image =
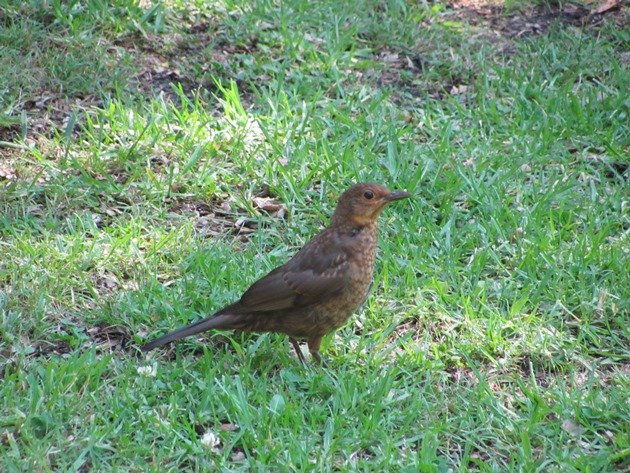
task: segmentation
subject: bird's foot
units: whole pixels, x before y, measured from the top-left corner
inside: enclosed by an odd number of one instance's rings
[[[328,365],[326,361],[321,355],[319,351],[311,351],[312,356],[315,360],[317,364],[325,368],[328,368]]]
[[[290,337],[289,339],[295,351],[298,358],[302,364],[306,364],[306,361],[299,344],[297,340],[294,338]]]
[[[328,367],[323,359],[319,351],[321,343],[322,336],[316,336],[308,339],[308,344],[309,350],[312,356],[320,366]]]

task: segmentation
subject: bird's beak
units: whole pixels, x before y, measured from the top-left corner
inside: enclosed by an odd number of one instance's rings
[[[393,191],[395,192],[391,192],[384,197],[387,202],[391,202],[407,198],[411,196],[410,192],[404,191]]]

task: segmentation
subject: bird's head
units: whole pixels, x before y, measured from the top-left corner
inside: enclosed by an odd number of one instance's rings
[[[390,191],[386,188],[378,184],[372,183],[361,183],[353,186],[344,192],[340,198],[337,207],[333,216],[333,224],[341,224],[346,223],[360,225],[366,225],[376,221],[380,213],[386,205],[392,202],[409,197],[411,195],[406,191]]]

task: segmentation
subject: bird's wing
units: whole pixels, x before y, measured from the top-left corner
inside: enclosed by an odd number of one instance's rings
[[[245,292],[240,301],[241,308],[255,312],[263,312],[287,309],[298,309],[309,305],[317,301],[325,300],[338,292],[346,284],[349,267],[348,257],[342,250],[330,246],[326,246],[326,252],[321,251],[321,245],[308,245],[286,264],[276,269],[255,283]]]

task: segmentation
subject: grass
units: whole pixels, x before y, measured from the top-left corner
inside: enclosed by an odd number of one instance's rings
[[[621,471],[630,468],[630,331],[628,179],[630,140],[626,33],[612,22],[581,28],[555,23],[543,35],[502,36],[509,48],[501,52],[483,27],[455,17],[447,5],[397,2],[189,2],[49,2],[0,0],[0,250],[0,468],[4,471],[170,471],[193,470],[257,471]],[[323,343],[330,369],[300,366],[283,336],[222,333],[186,340],[143,359],[136,348],[146,339],[201,317],[234,300],[253,281],[287,259],[329,219],[336,197],[350,184],[365,179],[411,190],[416,197],[387,210],[382,219],[378,267],[372,296],[351,323]],[[259,209],[255,198],[269,194],[286,215]]]

